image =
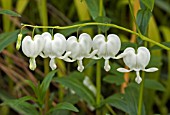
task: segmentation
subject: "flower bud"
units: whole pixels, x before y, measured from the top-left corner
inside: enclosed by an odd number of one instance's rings
[[[19,34],[18,35],[16,47],[17,50],[19,50],[21,45],[22,35],[21,33]]]

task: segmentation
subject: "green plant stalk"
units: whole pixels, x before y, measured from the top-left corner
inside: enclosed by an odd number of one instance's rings
[[[38,5],[37,3],[39,10],[39,11],[41,22],[43,26],[47,26],[48,24],[47,9],[47,7],[46,0],[39,0],[37,1]],[[47,113],[49,108],[49,104],[50,90],[48,89],[45,95],[45,100],[44,104],[45,102],[44,114],[46,114]],[[45,75],[48,74],[49,70],[49,65],[48,67],[49,61],[49,60],[47,57],[44,61],[44,71]],[[47,28],[43,28],[43,30],[44,32],[48,30]]]
[[[143,100],[143,96],[144,84],[145,76],[145,72],[142,72],[142,81],[140,85],[139,99],[138,106],[138,115],[142,115],[142,110]]]
[[[27,24],[23,24],[22,23],[23,27],[27,27],[40,28],[45,28],[60,29],[65,29],[76,28],[86,26],[91,26],[96,25],[103,26],[107,26],[119,29],[130,33],[134,34],[138,36],[143,40],[149,42],[150,42],[166,50],[170,50],[170,48],[160,43],[148,38],[149,37],[143,36],[144,35],[138,33],[126,28],[113,24],[100,23],[94,22],[91,22],[87,23],[79,24],[68,26],[62,26],[64,27],[58,26],[36,26]]]
[[[96,104],[98,108],[100,106],[101,94],[101,64],[99,60],[97,63],[97,68],[96,66],[97,71],[96,76]],[[102,14],[103,10],[103,0],[99,0],[99,16],[102,16],[103,12]],[[101,114],[100,109],[97,108],[96,113],[96,115],[100,115]],[[98,29],[98,33],[102,32],[100,31],[102,30]]]
[[[96,93],[97,91],[96,96],[96,104],[98,108],[100,106],[101,94],[101,65],[99,60],[97,63],[97,67],[96,70],[97,68],[96,79]],[[96,112],[97,115],[100,115],[100,111],[98,109]]]

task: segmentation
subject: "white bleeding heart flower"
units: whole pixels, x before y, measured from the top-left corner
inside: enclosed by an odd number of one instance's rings
[[[94,50],[98,50],[97,55],[99,56],[94,58],[95,59],[99,59],[103,57],[105,59],[105,63],[104,68],[106,71],[109,71],[111,67],[110,67],[109,63],[109,59],[111,58],[114,59],[118,59],[114,56],[119,52],[121,46],[121,42],[118,36],[114,34],[110,34],[107,36],[107,40],[104,35],[100,34],[99,34],[95,36],[93,40],[93,48]]]
[[[44,40],[42,36],[40,35],[35,35],[33,39],[29,36],[27,36],[23,39],[22,44],[22,50],[24,54],[28,57],[30,57],[29,63],[30,62],[29,68],[32,70],[35,70],[36,66],[36,63],[35,58],[40,54],[43,49],[44,45]]]
[[[123,58],[124,63],[130,68],[130,70],[123,68],[118,68],[117,71],[122,72],[129,72],[133,70],[136,71],[136,76],[135,80],[139,85],[142,80],[142,78],[140,76],[139,71],[141,70],[147,72],[154,72],[158,70],[158,69],[154,67],[147,69],[144,68],[148,65],[148,64],[150,60],[150,54],[149,50],[145,47],[139,47],[137,51],[137,54],[135,54],[135,52],[134,48],[129,47],[125,49],[123,53],[116,57],[119,58]]]
[[[78,66],[77,68],[81,73],[84,69],[84,67],[82,63],[83,58],[91,58],[95,55],[97,51],[95,50],[91,53],[90,53],[92,46],[92,40],[90,36],[91,35],[89,35],[86,33],[82,33],[79,37],[79,39],[78,39],[74,36],[69,37],[67,40],[67,47],[66,51],[69,52],[71,52],[70,56],[72,59],[72,61],[76,61],[77,60],[78,62]]]
[[[72,52],[68,52],[63,56],[62,56],[66,50],[66,39],[62,34],[58,33],[57,32],[54,36],[54,40],[52,37],[50,33],[46,32],[45,31],[42,35],[42,36],[45,40],[45,44],[42,52],[40,55],[41,56],[44,58],[48,57],[51,58],[50,61],[49,66],[50,66],[52,70],[56,69],[57,67],[55,63],[55,59],[56,57],[60,59],[67,60],[65,61],[69,61],[71,62],[69,58],[68,57],[71,53]]]

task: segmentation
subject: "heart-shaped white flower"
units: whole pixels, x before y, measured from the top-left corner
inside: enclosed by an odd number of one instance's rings
[[[66,48],[67,52],[69,52],[67,51],[71,52],[70,58],[71,57],[73,61],[77,60],[78,62],[78,67],[77,69],[81,72],[83,71],[84,67],[82,63],[83,58],[91,58],[95,55],[97,51],[96,50],[94,51],[90,54],[90,53],[92,46],[92,40],[90,36],[91,35],[89,35],[86,33],[82,33],[79,37],[79,39],[78,39],[74,36],[69,37],[67,40],[67,50]]]
[[[22,50],[24,54],[28,57],[30,57],[29,63],[30,62],[29,68],[32,70],[34,70],[36,67],[36,63],[35,58],[40,54],[43,49],[44,45],[44,40],[42,36],[40,35],[35,35],[33,41],[32,38],[29,36],[27,36],[23,39],[22,44]]]
[[[104,68],[107,72],[108,71],[110,70],[109,59],[111,58],[116,59],[115,55],[119,52],[121,46],[121,42],[118,36],[114,34],[110,34],[107,36],[107,40],[104,35],[100,34],[99,34],[95,36],[93,40],[93,48],[94,50],[98,50],[97,55],[99,56],[94,58],[95,59],[99,59],[103,57],[105,59],[105,63]]]
[[[54,39],[52,39],[52,37],[50,33],[46,32],[45,31],[42,35],[42,36],[45,40],[45,44],[42,52],[40,55],[45,58],[48,57],[52,58],[50,60],[49,66],[50,66],[52,70],[56,69],[57,67],[55,63],[55,59],[56,57],[60,59],[63,59],[67,61],[70,61],[68,57],[71,53],[72,52],[68,52],[63,56],[62,56],[66,50],[66,41],[65,37],[61,34],[60,33],[56,33],[54,36]]]
[[[116,57],[119,58],[123,58],[124,63],[130,68],[130,70],[123,68],[118,68],[117,70],[120,72],[129,72],[133,70],[136,71],[136,75],[137,75],[135,79],[135,80],[138,84],[142,81],[142,77],[141,79],[139,72],[141,70],[147,72],[153,72],[158,70],[158,69],[154,67],[147,69],[144,68],[148,65],[148,64],[150,60],[150,54],[149,50],[145,47],[139,47],[137,51],[137,54],[135,54],[135,52],[134,48],[129,47],[125,49],[123,53]]]

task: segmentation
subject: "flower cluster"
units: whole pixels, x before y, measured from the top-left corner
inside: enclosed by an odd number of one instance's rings
[[[148,49],[144,47],[139,47],[136,54],[134,49],[130,47],[126,48],[123,53],[115,57],[119,51],[121,46],[121,42],[118,36],[114,34],[109,34],[106,39],[105,35],[100,34],[96,35],[93,39],[87,33],[83,33],[77,38],[74,36],[72,36],[67,39],[62,34],[58,33],[57,33],[53,36],[52,37],[50,33],[46,32],[45,32],[41,35],[35,35],[33,39],[29,36],[27,36],[23,39],[22,44],[22,50],[25,55],[30,58],[30,64],[29,66],[32,71],[36,68],[36,63],[35,58],[40,55],[41,57],[45,58],[49,57],[50,59],[49,66],[50,66],[52,70],[56,69],[57,67],[55,63],[55,58],[58,58],[63,60],[67,62],[72,62],[77,61],[78,65],[77,69],[81,72],[84,70],[83,62],[82,62],[84,58],[100,59],[103,58],[105,59],[104,69],[108,71],[110,70],[109,59],[118,59],[123,58],[124,63],[131,69],[129,70],[123,68],[116,69],[120,72],[129,72],[133,70],[136,71],[137,76],[135,80],[139,84],[142,80],[139,74],[140,70],[148,72],[153,72],[158,70],[157,68],[153,68],[145,69],[145,68],[148,64],[150,60],[150,53]]]

